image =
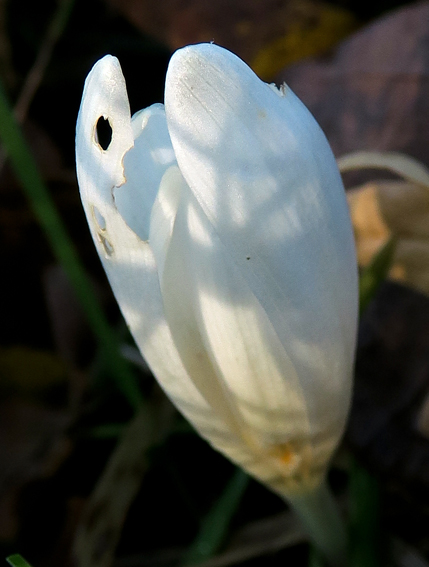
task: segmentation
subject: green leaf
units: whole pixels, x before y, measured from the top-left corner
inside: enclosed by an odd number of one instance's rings
[[[326,564],[321,554],[314,545],[310,545],[309,552],[308,563],[308,567],[326,567]]]
[[[96,426],[92,428],[88,431],[88,436],[93,438],[104,439],[118,438],[123,435],[126,428],[128,424],[124,423],[110,423]]]
[[[204,519],[197,537],[188,550],[182,564],[186,566],[199,563],[214,555],[224,542],[231,521],[239,505],[243,495],[248,485],[249,478],[241,469],[237,469],[229,481],[224,491]]]
[[[379,567],[379,492],[378,483],[375,478],[370,475],[367,470],[359,466],[355,460],[352,464],[350,474],[349,499],[349,519],[350,539],[349,562],[350,567]]]
[[[392,236],[388,241],[375,256],[370,263],[362,272],[359,279],[359,296],[360,314],[364,311],[374,296],[381,283],[385,280],[392,264],[394,254],[396,246],[396,240]]]
[[[14,554],[7,557],[6,560],[12,567],[31,567],[31,565],[19,554]]]

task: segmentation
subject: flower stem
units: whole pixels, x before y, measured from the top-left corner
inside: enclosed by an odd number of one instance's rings
[[[332,567],[344,567],[347,562],[347,534],[345,525],[340,516],[337,505],[326,483],[324,482],[311,492],[293,497],[288,496],[288,501],[292,506],[300,518],[308,534],[314,543]]]
[[[379,528],[379,490],[377,480],[372,476],[353,459],[350,476],[349,493],[349,509],[350,543],[349,561],[350,567],[378,567],[380,558],[379,539],[380,535]]]

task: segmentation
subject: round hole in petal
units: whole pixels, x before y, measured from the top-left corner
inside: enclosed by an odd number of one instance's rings
[[[102,150],[107,151],[111,143],[112,139],[113,131],[109,119],[102,116],[101,115],[98,119],[95,130],[95,139],[96,143],[100,146]]]

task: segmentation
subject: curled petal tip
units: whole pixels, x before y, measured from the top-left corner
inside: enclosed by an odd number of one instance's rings
[[[125,180],[122,161],[123,157],[133,144],[133,137],[130,122],[130,112],[125,82],[118,59],[110,55],[106,55],[94,65],[86,80],[77,122],[76,133],[76,156],[77,170],[82,199],[85,205],[87,198],[98,196],[105,199],[109,196],[113,187],[123,184]],[[102,147],[99,142],[97,133],[98,123],[102,118],[108,121],[111,129],[111,139],[107,147]]]

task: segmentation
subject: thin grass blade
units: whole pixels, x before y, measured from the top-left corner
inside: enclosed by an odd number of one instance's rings
[[[64,226],[40,174],[37,165],[17,123],[3,88],[0,83],[0,139],[11,161],[14,171],[47,238],[56,257],[63,267],[86,314],[88,322],[97,339],[106,367],[110,374],[116,381],[119,388],[133,407],[137,408],[142,403],[142,396],[135,377],[124,359],[120,356],[118,342],[104,315],[92,286],[81,264],[74,246]]]
[[[203,521],[198,535],[188,550],[182,563],[183,566],[194,565],[208,559],[216,553],[224,542],[229,527],[232,519],[237,510],[249,482],[249,477],[240,469],[236,469],[223,492]]]
[[[359,297],[360,313],[364,312],[366,308],[381,284],[386,278],[392,263],[397,241],[392,236],[374,257],[371,262],[362,272],[359,279]]]
[[[31,565],[19,554],[14,554],[7,557],[6,560],[12,567],[31,567]]]

